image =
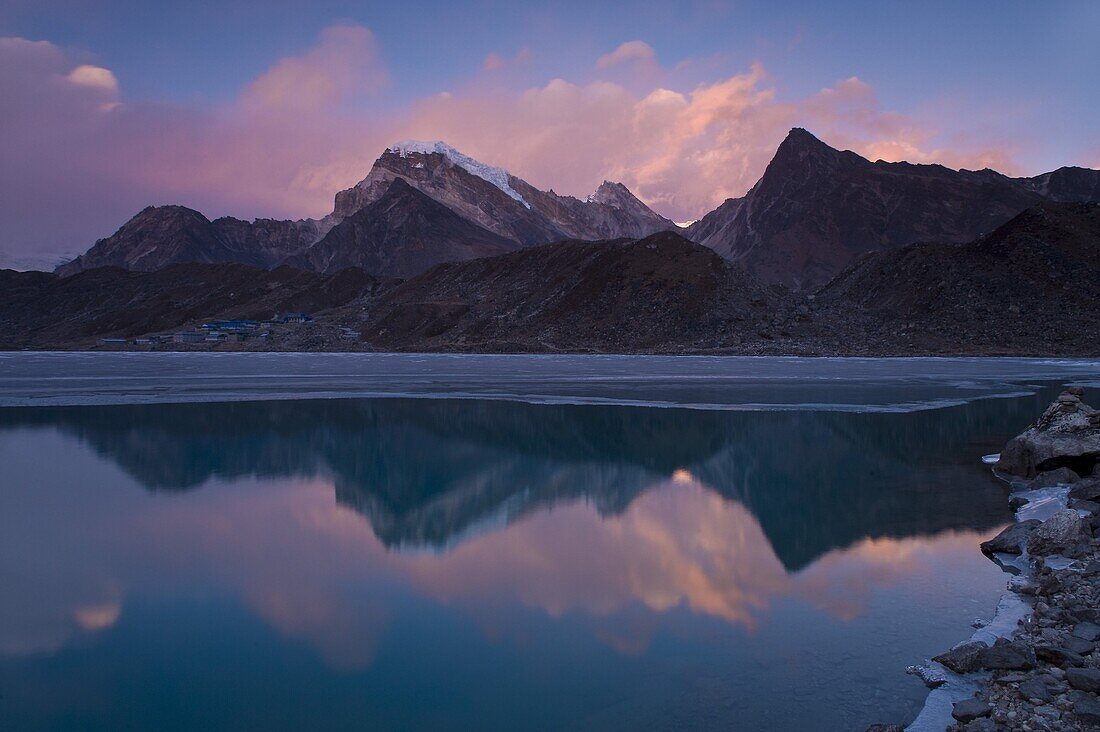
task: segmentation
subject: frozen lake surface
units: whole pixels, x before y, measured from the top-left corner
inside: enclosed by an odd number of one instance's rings
[[[539,403],[607,404],[749,410],[806,409],[842,411],[910,411],[958,404],[977,398],[1027,394],[1027,384],[1059,380],[1093,384],[1100,380],[1100,361],[1002,358],[910,358],[888,359],[828,358],[394,354],[0,353],[0,406],[199,402],[348,397],[430,397],[502,399]]]

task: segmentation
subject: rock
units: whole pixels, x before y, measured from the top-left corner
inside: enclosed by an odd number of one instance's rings
[[[1066,467],[1061,467],[1053,470],[1044,471],[1039,473],[1027,486],[1031,489],[1036,489],[1071,484],[1080,480],[1080,476],[1072,470]]]
[[[1069,501],[1069,507],[1080,512],[1080,510],[1094,515],[1100,515],[1100,504],[1094,500],[1083,500],[1075,498],[1071,498]]]
[[[1044,681],[1036,678],[1024,682],[1019,685],[1018,690],[1021,697],[1025,700],[1037,699],[1043,702],[1049,702],[1053,700],[1053,695]]]
[[[1095,648],[1095,643],[1086,640],[1072,635],[1067,635],[1059,645],[1063,648],[1072,652],[1083,656],[1091,653]]]
[[[1066,670],[1066,678],[1070,685],[1078,690],[1096,693],[1100,692],[1100,669],[1090,668],[1081,668],[1071,667]]]
[[[1029,646],[1019,641],[1010,641],[1000,637],[994,645],[981,651],[980,656],[980,667],[991,670],[1028,670],[1036,666],[1036,655],[1034,650]]]
[[[1062,509],[1052,515],[1038,527],[1033,530],[1027,540],[1027,551],[1033,556],[1046,556],[1052,554],[1063,554],[1069,558],[1077,555],[1089,544],[1091,533],[1078,513],[1071,509]]]
[[[1079,396],[1066,391],[1051,404],[1035,424],[1006,444],[995,467],[998,471],[1025,478],[1034,478],[1040,473],[1062,467],[1072,468],[1079,476],[1091,472],[1100,461],[1100,428],[1096,421],[1096,410],[1082,403]]]
[[[872,724],[867,728],[866,732],[904,732],[904,726],[892,724]]]
[[[1083,479],[1074,484],[1069,495],[1071,499],[1087,501],[1094,501],[1100,498],[1100,477],[1094,476]]]
[[[1095,695],[1080,691],[1071,691],[1068,696],[1074,712],[1080,721],[1086,724],[1093,725],[1100,725],[1100,702]]]
[[[991,719],[987,717],[971,720],[965,727],[966,732],[994,732],[998,729],[996,723]]]
[[[906,672],[912,675],[918,676],[928,688],[933,689],[943,685],[948,681],[948,676],[943,670],[937,667],[929,665],[914,665],[907,667]]]
[[[1084,659],[1082,655],[1060,646],[1037,645],[1034,650],[1037,657],[1038,658],[1062,667],[1073,666],[1078,666],[1084,663]]]
[[[1090,622],[1081,622],[1076,625],[1071,632],[1072,636],[1086,641],[1093,642],[1100,640],[1100,625]]]
[[[954,672],[962,674],[973,672],[981,669],[981,653],[989,648],[985,643],[978,641],[972,641],[963,643],[942,654],[931,659],[940,663]]]
[[[975,698],[965,699],[956,703],[953,708],[951,714],[957,720],[964,723],[983,717],[987,717],[992,711],[992,707],[986,702],[974,697]]]
[[[1008,672],[997,676],[994,680],[995,682],[1004,684],[1021,683],[1031,678],[1029,675],[1017,672]]]
[[[980,545],[982,552],[988,555],[999,552],[1014,554],[1020,554],[1030,535],[1042,522],[1035,519],[1030,519],[1010,525],[996,536]]]

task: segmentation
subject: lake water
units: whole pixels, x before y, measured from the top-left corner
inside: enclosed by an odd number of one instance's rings
[[[1061,384],[1100,382],[1100,362],[1003,359],[809,359],[139,354],[2,354],[0,375],[0,729],[863,729],[872,722],[912,720],[927,692],[905,669],[969,636],[973,619],[990,617],[1007,578],[976,546],[1010,520],[1005,490],[979,461],[1036,417]]]

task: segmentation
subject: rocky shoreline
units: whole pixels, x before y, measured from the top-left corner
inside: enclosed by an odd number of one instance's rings
[[[980,546],[983,552],[1014,576],[992,622],[967,640],[921,666],[910,668],[933,689],[922,713],[907,729],[980,732],[1100,729],[1100,441],[1100,411],[1082,402],[1083,389],[1072,387],[1063,392],[1033,425],[1008,443],[993,464],[995,472],[1012,486],[1011,503],[1017,510],[1017,522]],[[892,725],[873,725],[868,732],[903,729]]]

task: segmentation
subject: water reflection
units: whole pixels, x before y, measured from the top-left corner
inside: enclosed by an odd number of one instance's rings
[[[1044,396],[1020,399],[980,401],[952,409],[901,414],[711,412],[671,409],[530,405],[516,403],[407,400],[348,400],[123,406],[0,410],[0,429],[43,424],[78,437],[151,490],[188,490],[215,478],[328,477],[334,482],[337,500],[363,514],[386,546],[446,548],[480,527],[504,524],[530,512],[584,498],[606,516],[621,513],[641,492],[679,472],[691,476],[721,496],[741,502],[756,517],[785,567],[794,569],[833,549],[869,536],[904,536],[957,528],[987,529],[1009,517],[999,486],[972,462],[976,434],[992,445],[1028,419]]]
[[[250,726],[295,727],[286,706],[304,692],[329,705],[296,726],[483,727],[728,726],[731,722],[844,728],[914,711],[924,691],[901,673],[903,666],[956,641],[969,618],[987,612],[1002,581],[973,547],[1007,518],[1003,490],[973,459],[1010,434],[1047,396],[1041,395],[913,414],[753,413],[393,400],[166,405],[0,410],[0,458],[9,477],[0,505],[0,715],[18,726],[110,726],[165,651],[202,677],[208,666],[249,660],[234,717]],[[160,682],[193,705],[199,726],[225,720],[226,707],[178,679]],[[145,726],[170,727],[172,705],[152,705]],[[285,703],[269,699],[272,684],[297,684]],[[259,637],[239,609],[278,635]],[[106,671],[115,685],[97,689],[88,679]],[[171,647],[180,634],[213,640]],[[49,689],[65,689],[50,704],[34,703]],[[324,667],[314,667],[297,655],[304,646]],[[809,687],[816,694],[794,702],[790,695]],[[481,687],[508,691],[487,700]]]

